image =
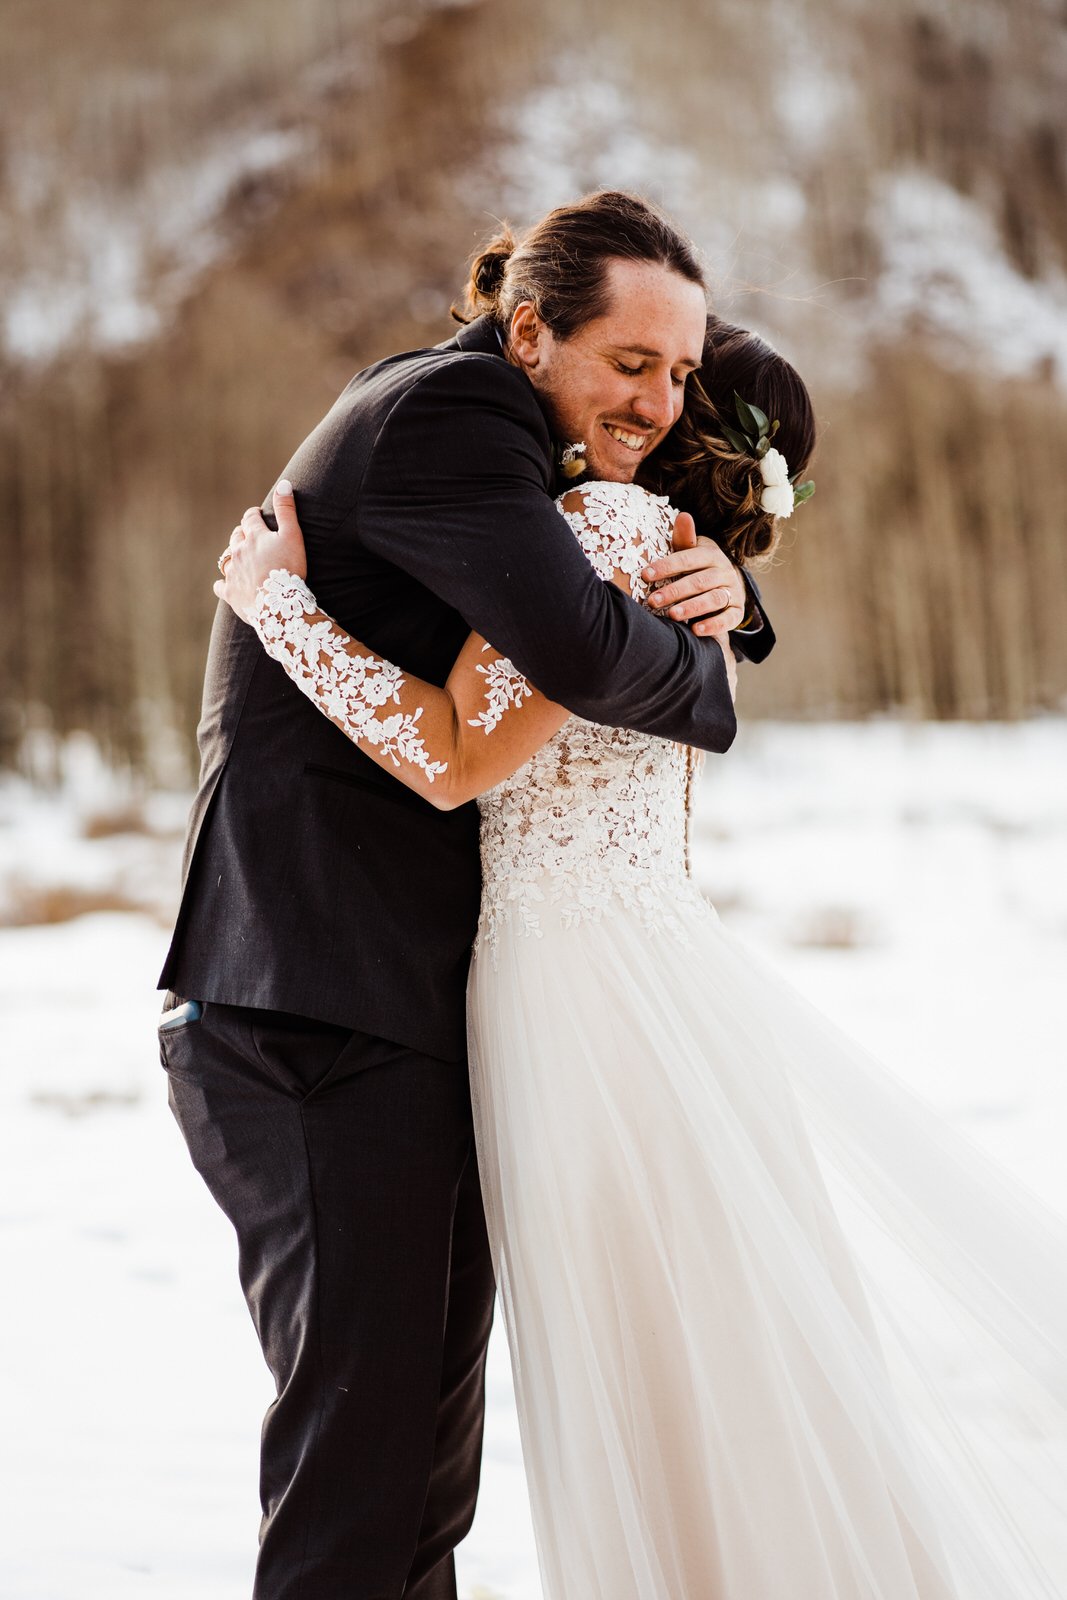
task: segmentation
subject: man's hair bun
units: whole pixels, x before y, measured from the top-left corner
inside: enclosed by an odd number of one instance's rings
[[[487,246],[475,259],[471,271],[471,281],[478,293],[487,297],[495,297],[502,282],[508,261],[515,250],[515,242],[509,231]]]
[[[486,314],[496,317],[499,311],[499,299],[508,263],[516,248],[516,241],[510,229],[505,224],[503,231],[486,245],[473,259],[464,298],[465,317],[456,319],[466,320]],[[457,315],[455,307],[452,314]]]

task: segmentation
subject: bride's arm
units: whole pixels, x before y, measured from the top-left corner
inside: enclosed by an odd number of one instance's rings
[[[303,579],[275,568],[260,585],[247,617],[266,649],[321,712],[378,765],[439,809],[449,810],[463,804],[512,773],[561,726],[569,713],[534,691],[525,679],[478,635],[469,635],[443,688],[411,675],[368,649],[322,612]],[[248,559],[247,551],[253,540],[246,541],[235,560]]]
[[[324,715],[389,774],[442,810],[455,809],[509,776],[553,735],[569,715],[565,708],[546,699],[478,634],[469,635],[442,688],[407,674],[354,639],[320,609],[301,575],[307,569],[296,515],[279,515],[279,530],[270,530],[255,509],[234,532],[223,581],[216,583],[214,591],[255,628],[265,648]],[[621,588],[630,589],[628,573],[617,569],[611,576]]]
[[[270,530],[257,510],[249,510],[233,534],[223,576],[214,591],[255,629],[265,649],[316,707],[385,771],[441,810],[453,809],[495,785],[522,765],[567,719],[567,709],[547,700],[479,635],[470,634],[442,687],[408,674],[370,649],[322,611],[304,580],[307,560],[291,497],[276,492],[274,502],[279,528]]]

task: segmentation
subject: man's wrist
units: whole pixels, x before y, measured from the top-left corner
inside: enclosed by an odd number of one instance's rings
[[[730,631],[734,633],[745,633],[754,634],[762,630],[764,622],[758,603],[751,599],[740,624]]]

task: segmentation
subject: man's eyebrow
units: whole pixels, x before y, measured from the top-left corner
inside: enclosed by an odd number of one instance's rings
[[[636,346],[619,346],[614,347],[624,353],[637,355],[653,359],[662,359],[662,352],[648,347]],[[698,370],[701,363],[684,357],[677,363],[686,366],[693,370]]]

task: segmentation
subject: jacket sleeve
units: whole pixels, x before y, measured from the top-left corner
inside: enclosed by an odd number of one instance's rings
[[[722,648],[650,613],[596,576],[551,497],[551,446],[546,424],[527,378],[495,356],[469,353],[443,363],[407,390],[382,428],[364,478],[356,511],[360,538],[369,550],[408,573],[444,600],[549,698],[588,720],[645,731],[712,751],[727,750],[737,729]]]
[[[757,664],[765,660],[776,643],[776,636],[766,612],[758,585],[747,570],[742,570],[742,576],[748,593],[756,608],[756,622],[748,629],[734,629],[729,636],[736,657]]]

